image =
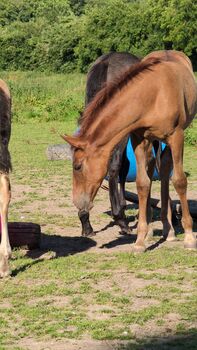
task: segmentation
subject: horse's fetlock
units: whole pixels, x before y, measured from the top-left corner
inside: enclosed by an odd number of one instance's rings
[[[118,176],[118,170],[114,168],[110,168],[109,171],[109,176],[110,178],[114,178],[114,177]]]
[[[193,221],[190,215],[189,217],[185,218],[183,216],[181,222],[183,227],[186,233],[187,229],[189,232],[192,231],[193,223]]]
[[[6,250],[4,249],[0,249],[0,259],[3,258],[3,259],[7,259],[11,258],[12,253],[11,248]]]

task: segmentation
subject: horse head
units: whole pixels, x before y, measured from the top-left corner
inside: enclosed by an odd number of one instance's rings
[[[91,147],[87,147],[89,142],[78,136],[74,136],[62,135],[62,137],[65,141],[69,143],[72,149],[73,159],[73,202],[76,207],[81,211],[89,211],[93,206],[93,201],[96,194],[107,172],[108,161],[108,157],[107,153],[103,151],[102,147],[95,147],[92,144]]]

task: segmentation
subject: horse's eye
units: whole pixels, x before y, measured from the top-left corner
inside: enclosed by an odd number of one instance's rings
[[[80,164],[75,164],[73,165],[74,169],[74,170],[78,171],[81,170],[82,166],[82,163],[78,163]]]

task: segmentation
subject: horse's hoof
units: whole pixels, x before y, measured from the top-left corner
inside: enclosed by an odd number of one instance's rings
[[[168,236],[167,238],[166,236],[166,241],[169,242],[173,242],[178,240],[176,236]],[[165,238],[165,237],[164,236],[164,238]]]
[[[152,238],[153,240],[154,234],[152,227],[148,232],[146,236],[145,241],[149,241],[150,240],[151,242]]]
[[[197,249],[197,242],[196,237],[194,233],[188,234],[186,232],[184,240],[184,248],[189,249]]]
[[[123,227],[119,227],[121,228],[121,230],[120,234],[124,235],[127,234],[128,235],[132,233],[132,230],[127,226]]]
[[[4,278],[9,276],[10,275],[9,260],[10,256],[11,258],[11,250],[7,252],[6,253],[6,254],[1,251],[0,252],[0,278]]]
[[[140,245],[134,244],[132,248],[133,252],[136,253],[141,253],[145,252],[146,248],[145,245]]]
[[[92,237],[96,235],[97,234],[93,231],[89,231],[91,232],[82,232],[82,236],[85,237]]]
[[[8,265],[8,261],[7,260],[3,260],[5,261],[1,262],[0,273],[0,278],[4,278],[9,276],[11,273],[11,272]]]
[[[128,225],[126,221],[127,220],[122,219],[118,219],[114,218],[115,224],[120,227],[121,231],[121,234],[131,234],[131,230]]]
[[[197,249],[197,245],[195,244],[187,244],[189,243],[185,244],[184,242],[184,248],[188,250],[196,250]]]
[[[10,270],[6,270],[8,271],[0,271],[0,278],[4,278],[9,277],[11,273]]]
[[[197,249],[197,245],[196,241],[189,241],[191,242],[187,241],[185,242],[184,240],[184,248],[190,250],[196,250]]]

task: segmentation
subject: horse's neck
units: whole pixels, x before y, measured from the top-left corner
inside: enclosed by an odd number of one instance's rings
[[[130,95],[130,91],[127,92],[129,99],[125,95],[122,97],[117,95],[116,99],[114,98],[101,110],[89,128],[87,135],[89,140],[89,144],[98,147],[102,147],[106,146],[111,151],[126,135],[134,130],[140,126],[140,121],[141,109],[142,107],[133,100]]]

